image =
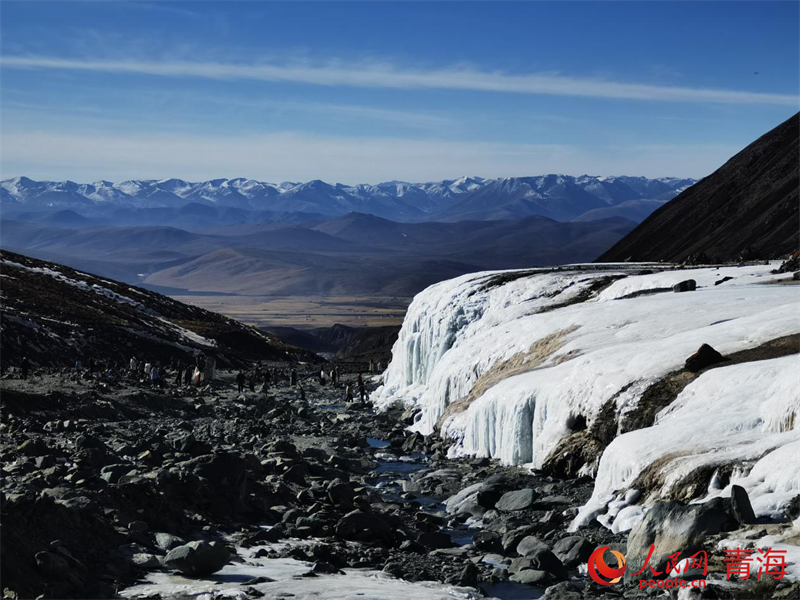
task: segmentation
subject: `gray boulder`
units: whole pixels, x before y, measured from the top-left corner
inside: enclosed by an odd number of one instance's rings
[[[455,545],[454,544],[450,536],[444,532],[438,531],[433,531],[429,532],[424,532],[419,534],[417,541],[419,543],[428,549],[434,549],[449,548]]]
[[[168,533],[160,532],[154,534],[155,543],[157,547],[166,552],[171,550],[186,543],[183,539]]]
[[[545,585],[551,582],[552,578],[550,574],[544,571],[535,569],[526,569],[514,574],[509,577],[511,581],[527,585]]]
[[[485,482],[480,482],[467,487],[448,499],[445,503],[446,511],[451,514],[467,513],[480,519],[487,510],[478,503],[478,495],[486,486]]]
[[[55,553],[44,551],[36,553],[35,558],[38,570],[48,579],[61,580],[67,577],[70,571],[69,565],[65,559]]]
[[[743,487],[734,484],[731,489],[731,505],[733,515],[740,524],[755,524],[757,519],[746,491]]]
[[[582,585],[575,582],[566,581],[547,587],[542,600],[583,600],[584,597],[583,592]]]
[[[550,549],[548,545],[536,537],[534,536],[525,536],[519,543],[516,550],[519,555],[525,557],[532,556],[541,551],[549,551]]]
[[[159,560],[155,555],[147,553],[135,553],[131,560],[137,566],[144,569],[158,569],[161,565]]]
[[[329,498],[332,504],[338,507],[343,508],[352,509],[353,505],[353,500],[356,495],[354,489],[350,484],[339,479],[332,480],[327,489]]]
[[[680,560],[702,549],[707,536],[724,531],[730,531],[738,528],[738,523],[733,516],[729,499],[715,498],[703,504],[686,505],[673,501],[656,503],[641,522],[631,530],[628,539],[626,556],[627,562],[626,579],[633,580],[632,574],[640,571],[647,558],[651,545],[655,545],[649,564],[658,571],[664,571],[670,555],[680,551]]]
[[[553,553],[561,560],[565,567],[569,568],[573,568],[583,563],[587,562],[589,557],[596,547],[585,538],[581,536],[568,536],[558,541],[553,548]]]
[[[170,550],[164,559],[164,566],[178,571],[185,575],[192,576],[203,576],[210,575],[220,570],[229,562],[231,555],[225,546],[216,542],[194,541]]]
[[[347,539],[356,540],[367,540],[374,539],[376,536],[381,537],[389,536],[392,532],[392,527],[381,517],[372,513],[368,513],[358,510],[354,510],[342,517],[337,523],[335,530],[337,536]]]
[[[677,293],[691,291],[696,291],[696,281],[692,279],[688,279],[680,282],[672,287],[673,292]]]
[[[528,536],[523,539],[517,547],[517,551],[523,559],[529,561],[530,568],[536,569],[548,572],[558,578],[562,578],[566,576],[566,569],[561,561],[550,549],[546,544],[534,536]],[[522,563],[518,562],[517,568],[522,567]]]
[[[518,490],[505,493],[496,503],[495,508],[500,511],[509,512],[527,509],[533,505],[535,497],[534,490],[527,488],[526,489]]]

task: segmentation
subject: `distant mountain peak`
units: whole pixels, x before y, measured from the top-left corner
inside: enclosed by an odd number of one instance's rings
[[[341,216],[351,212],[365,213],[400,222],[514,219],[534,215],[560,220],[572,220],[592,210],[639,200],[666,201],[695,181],[676,177],[651,179],[625,176],[572,176],[554,173],[530,176],[491,179],[473,175],[433,182],[417,183],[395,180],[372,184],[347,185],[315,179],[305,182],[270,183],[241,177],[192,182],[177,178],[128,180],[115,183],[103,180],[90,184],[80,184],[69,181],[37,181],[21,176],[0,182],[3,193],[0,199],[10,210],[34,210],[72,209],[89,218],[94,218],[93,208],[115,206],[135,210],[184,207],[190,204],[241,210],[254,213],[307,214],[312,218]],[[651,202],[645,211],[656,207]]]

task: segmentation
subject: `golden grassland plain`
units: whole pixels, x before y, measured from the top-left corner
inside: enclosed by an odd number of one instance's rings
[[[234,295],[170,295],[177,300],[225,315],[255,326],[288,326],[302,329],[332,326],[336,323],[356,327],[375,327],[401,324],[411,298],[390,297],[326,296],[266,296],[262,297]]]

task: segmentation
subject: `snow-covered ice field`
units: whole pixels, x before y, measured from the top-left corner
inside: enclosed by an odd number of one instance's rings
[[[381,388],[371,398],[380,407],[401,400],[422,410],[414,429],[427,434],[439,426],[443,435],[452,439],[451,455],[493,456],[508,464],[527,464],[540,468],[548,455],[570,431],[569,424],[581,415],[590,426],[603,406],[611,401],[618,419],[635,410],[644,391],[666,375],[683,367],[685,360],[706,342],[724,355],[755,347],[784,336],[800,333],[800,286],[773,284],[788,275],[770,273],[779,264],[691,269],[668,269],[635,276],[630,266],[601,270],[506,272],[470,274],[429,287],[415,298],[408,311]],[[595,494],[587,511],[616,499],[622,531],[642,516],[640,507],[627,507],[622,499],[626,488],[647,466],[669,454],[679,455],[668,463],[663,495],[685,475],[700,466],[743,462],[750,466],[735,473],[731,481],[747,488],[757,514],[772,515],[800,491],[799,355],[784,358],[725,366],[703,373],[657,416],[655,426],[621,435],[605,450],[597,469]],[[586,301],[571,303],[601,277],[623,276]],[[690,277],[698,283],[695,292],[658,292]],[[710,487],[709,497],[730,492]],[[468,397],[457,410],[449,405]],[[529,368],[519,368],[521,358],[528,360]]]

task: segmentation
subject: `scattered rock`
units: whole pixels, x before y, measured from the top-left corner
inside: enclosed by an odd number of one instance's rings
[[[535,497],[534,490],[528,488],[505,493],[496,503],[495,508],[500,511],[507,512],[517,511],[527,509],[533,505]]]
[[[590,555],[595,549],[595,545],[585,538],[581,536],[568,536],[558,541],[553,547],[553,552],[567,568],[574,568],[581,564],[586,563]]]
[[[419,535],[416,541],[428,549],[450,548],[454,545],[449,535],[445,533],[437,531],[431,532],[424,532]]]
[[[716,498],[701,504],[684,505],[678,502],[658,502],[647,512],[643,520],[631,530],[628,539],[626,556],[627,568],[626,580],[631,578],[631,574],[639,571],[644,564],[652,544],[654,548],[649,564],[656,570],[664,571],[669,557],[677,551],[681,552],[680,558],[684,558],[701,549],[708,535],[736,529],[738,524],[732,513],[729,499]]]
[[[43,551],[37,553],[34,557],[38,568],[43,575],[54,580],[61,580],[67,577],[70,571],[69,563],[59,555],[52,552]]]
[[[135,553],[132,558],[132,562],[137,566],[144,569],[158,569],[161,565],[159,559],[155,555],[146,553]]]
[[[548,545],[536,537],[534,536],[526,536],[518,543],[516,550],[519,555],[523,557],[527,557],[532,556],[541,551],[549,551],[550,549]]]
[[[708,344],[703,344],[693,355],[686,359],[685,364],[685,368],[691,372],[695,373],[709,366],[722,362],[726,359],[718,352]]]
[[[359,510],[355,510],[348,513],[337,522],[335,530],[337,536],[347,539],[355,540],[374,541],[375,537],[382,538],[391,533],[392,528],[384,519],[377,515]]]
[[[749,497],[745,489],[738,485],[731,486],[731,507],[733,515],[740,524],[753,524],[757,523],[757,519],[749,499]]]
[[[527,585],[545,585],[551,582],[552,580],[551,576],[546,572],[542,570],[532,569],[526,569],[513,574],[509,578],[510,580],[519,583]]]
[[[544,600],[583,600],[584,596],[582,586],[575,582],[569,581],[565,581],[547,587],[542,598]]]
[[[159,532],[154,535],[155,542],[157,547],[166,552],[171,550],[186,543],[183,539],[168,533]]]
[[[676,293],[692,291],[696,291],[696,281],[692,279],[688,279],[680,282],[674,285],[672,289]]]
[[[229,561],[231,557],[230,553],[225,546],[216,542],[194,541],[170,550],[164,560],[164,564],[169,568],[177,570],[186,575],[193,576],[201,576],[210,575],[222,569]]]

